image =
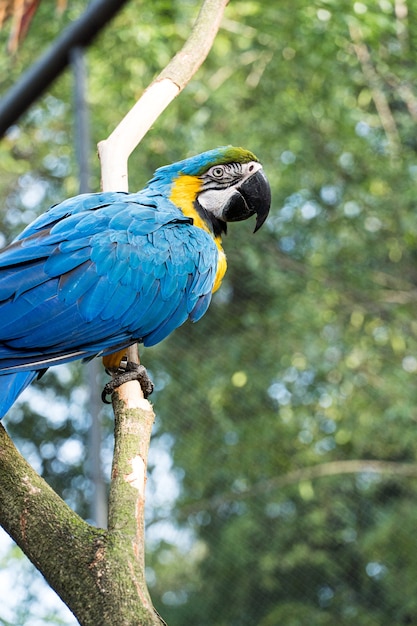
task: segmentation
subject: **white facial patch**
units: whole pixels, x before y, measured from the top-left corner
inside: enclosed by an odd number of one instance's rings
[[[233,186],[228,188],[219,190],[217,189],[210,189],[199,194],[198,199],[199,204],[207,211],[214,215],[216,218],[221,219],[224,206],[226,205],[228,201],[234,194],[239,193]]]

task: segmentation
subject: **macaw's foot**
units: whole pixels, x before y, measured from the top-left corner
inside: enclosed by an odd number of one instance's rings
[[[113,377],[105,386],[102,393],[102,401],[107,404],[111,403],[105,396],[112,395],[116,388],[129,381],[135,380],[139,381],[145,400],[153,392],[154,386],[148,375],[145,366],[131,362],[127,362],[125,367],[119,369],[117,373]]]

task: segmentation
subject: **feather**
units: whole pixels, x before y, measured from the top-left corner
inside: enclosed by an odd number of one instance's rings
[[[90,293],[96,284],[98,278],[96,268],[89,259],[73,269],[62,274],[59,280],[58,291],[58,296],[68,305],[70,305],[81,300],[84,295]]]
[[[38,372],[34,371],[24,372],[2,375],[0,383],[1,384],[0,407],[0,415],[4,415],[9,409],[11,407],[15,400],[22,392],[35,378]]]
[[[35,220],[10,245],[0,252],[0,417],[4,414],[24,388],[33,380],[39,371],[56,364],[68,362],[78,358],[89,359],[98,354],[107,355],[140,340],[148,347],[161,341],[188,318],[196,322],[208,308],[217,273],[220,243],[201,216],[194,224],[196,196],[202,184],[201,176],[210,166],[236,159],[243,164],[256,159],[250,152],[227,146],[159,169],[143,190],[136,193],[111,192],[80,195],[57,204]],[[189,212],[172,201],[177,196],[191,208]],[[186,178],[180,194],[174,195],[173,188]]]

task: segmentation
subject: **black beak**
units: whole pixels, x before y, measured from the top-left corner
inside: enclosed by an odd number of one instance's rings
[[[224,208],[222,214],[222,219],[226,222],[243,221],[255,214],[257,215],[254,233],[261,228],[269,213],[271,201],[271,191],[269,183],[262,169],[258,171],[236,188],[235,192]]]

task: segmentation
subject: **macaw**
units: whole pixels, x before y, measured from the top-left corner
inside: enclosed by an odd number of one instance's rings
[[[260,163],[254,154],[242,148],[224,146],[158,169],[152,179],[138,193],[110,192],[81,194],[55,205],[36,219],[8,246],[0,252],[0,418],[6,413],[21,392],[50,366],[100,356],[110,370],[131,344],[138,343],[151,346],[161,341],[189,318],[195,322],[203,316],[226,271],[226,259],[221,240],[228,222],[244,220],[256,214],[255,232],[262,226],[269,213],[271,198],[270,186]]]

